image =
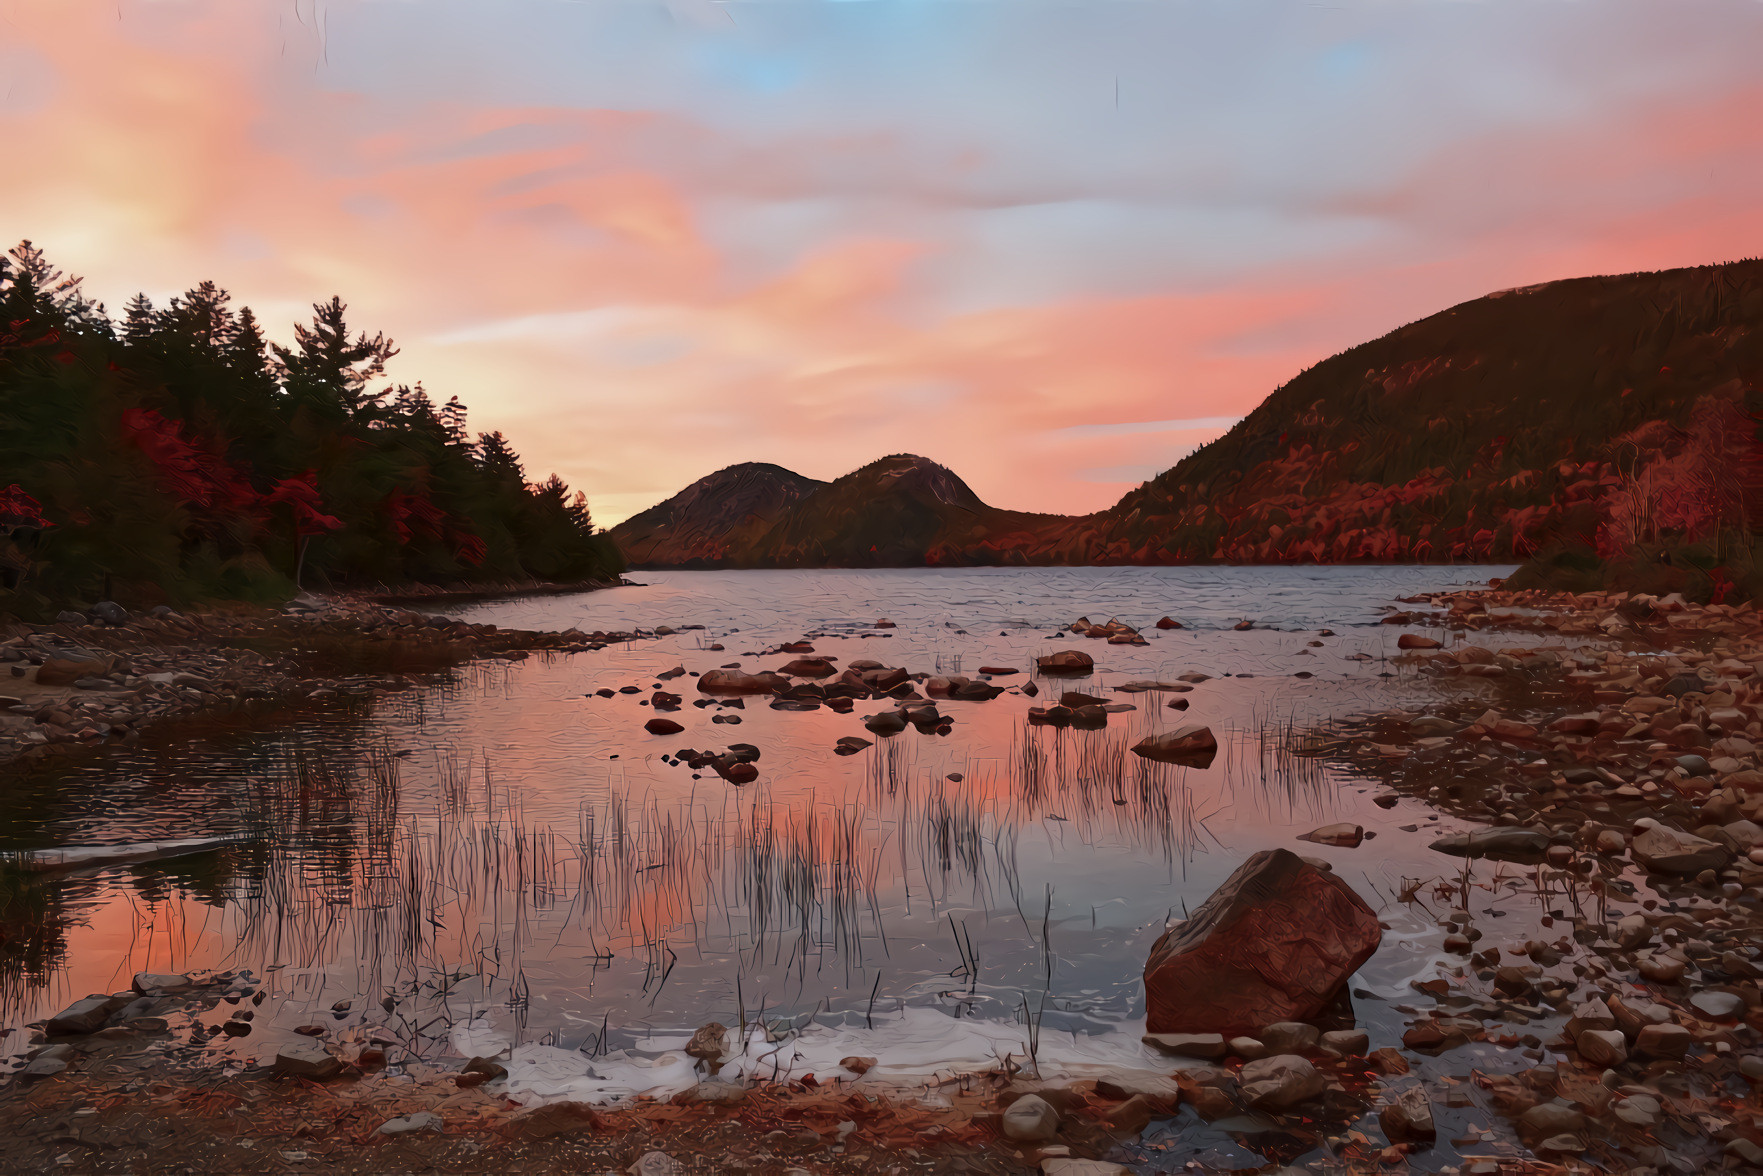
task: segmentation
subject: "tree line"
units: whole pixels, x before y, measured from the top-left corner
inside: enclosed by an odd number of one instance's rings
[[[384,370],[398,348],[384,334],[352,329],[341,297],[316,304],[287,347],[269,342],[256,315],[211,281],[158,305],[138,294],[115,319],[27,240],[0,257],[0,610],[26,615],[66,603],[112,598],[145,603],[224,598],[271,600],[304,588],[495,583],[531,579],[566,582],[614,575],[623,568],[618,549],[592,522],[586,498],[554,475],[534,482],[501,432],[470,434],[465,406],[455,397],[437,405],[420,384],[391,384]]]

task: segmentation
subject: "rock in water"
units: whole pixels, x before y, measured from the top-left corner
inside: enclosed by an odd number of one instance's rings
[[[84,1035],[93,1033],[104,1026],[110,1015],[129,1002],[125,999],[102,994],[94,994],[75,1002],[47,1022],[45,1029],[49,1035]]]
[[[342,1066],[341,1060],[331,1054],[322,1043],[308,1039],[287,1043],[279,1050],[275,1059],[274,1067],[278,1072],[317,1081],[328,1080],[340,1073]]]
[[[1264,1027],[1277,1022],[1310,1020],[1329,1008],[1348,977],[1374,953],[1382,938],[1376,914],[1346,883],[1282,848],[1254,853],[1190,918],[1166,931],[1150,951],[1144,974],[1148,1033],[1219,1033],[1228,1037],[1257,1035]]]
[[[685,729],[682,725],[672,720],[658,717],[648,720],[643,727],[649,733],[655,735],[668,735],[681,733]]]
[[[723,668],[705,672],[698,678],[698,691],[709,694],[755,694],[778,693],[791,688],[788,679],[776,674],[768,673],[750,674],[742,671]]]
[[[1059,1115],[1052,1105],[1038,1095],[1027,1094],[1012,1102],[1002,1115],[1001,1130],[1007,1138],[1019,1141],[1041,1141],[1053,1138],[1058,1129]]]
[[[1246,1063],[1240,1072],[1241,1094],[1252,1106],[1276,1110],[1282,1110],[1320,1095],[1327,1089],[1327,1080],[1309,1061],[1299,1056],[1287,1054],[1273,1056]]]
[[[1063,650],[1049,655],[1037,658],[1037,667],[1042,674],[1053,675],[1083,675],[1091,673],[1094,667],[1093,659],[1086,653],[1074,650]]]
[[[1431,1141],[1437,1136],[1432,1107],[1424,1090],[1419,1087],[1411,1087],[1391,1095],[1391,1101],[1380,1111],[1379,1120],[1387,1138],[1393,1142],[1406,1141]]]
[[[1349,823],[1340,823],[1323,826],[1305,834],[1299,835],[1298,839],[1314,843],[1347,848],[1355,848],[1362,844],[1364,837],[1364,830],[1362,826]]]
[[[718,1022],[711,1022],[702,1026],[695,1032],[685,1049],[687,1055],[707,1063],[716,1064],[727,1052],[727,1028]]]
[[[1453,835],[1432,842],[1430,848],[1438,852],[1464,857],[1532,864],[1540,863],[1546,856],[1550,843],[1548,835],[1536,830],[1519,827],[1482,828],[1473,832]]]
[[[1145,738],[1132,747],[1133,752],[1147,759],[1200,768],[1209,767],[1217,753],[1216,739],[1208,726],[1192,725]]]

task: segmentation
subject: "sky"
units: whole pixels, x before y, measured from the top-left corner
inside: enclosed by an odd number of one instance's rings
[[[638,3],[621,0],[0,0],[0,236],[33,239],[115,311],[137,290],[159,301],[212,277],[285,341],[314,301],[342,294],[357,325],[387,332],[402,347],[389,376],[468,403],[473,429],[504,431],[536,478],[553,471],[587,493],[597,521],[608,526],[727,464],[762,460],[830,479],[887,453],[916,452],[948,465],[994,506],[1068,513],[1095,511],[1225,429],[1286,379],[1335,352],[1487,291],[1586,274],[1698,264],[1763,254],[1763,3],[1476,2],[1261,3],[1256,0],[832,0]]]

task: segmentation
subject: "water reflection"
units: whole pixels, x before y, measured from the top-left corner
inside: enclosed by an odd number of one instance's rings
[[[1227,601],[1185,610],[1197,625],[1140,648],[1109,646],[1086,690],[1197,667],[1212,675],[1176,713],[1152,693],[1098,731],[1029,726],[1022,696],[940,705],[955,721],[950,737],[906,732],[843,758],[830,750],[862,717],[744,708],[739,729],[709,725],[710,710],[682,712],[689,731],[664,741],[643,736],[636,696],[597,699],[595,688],[650,684],[668,666],[776,668],[760,651],[814,633],[819,656],[870,657],[915,670],[1032,662],[1071,615],[1129,611],[1067,602],[1112,576],[919,576],[919,603],[900,598],[900,574],[839,581],[844,603],[818,574],[796,574],[803,591],[778,600],[776,578],[678,577],[657,598],[712,627],[594,655],[482,666],[392,698],[292,715],[275,731],[219,730],[27,780],[0,801],[5,831],[17,845],[245,831],[250,844],[220,855],[80,878],[1,877],[0,1013],[13,1029],[86,992],[123,987],[134,970],[251,969],[269,990],[250,1037],[211,1045],[254,1054],[305,1024],[382,1035],[423,1057],[454,1048],[453,1030],[491,1016],[520,1038],[598,1050],[744,1008],[858,1024],[880,1011],[927,1004],[960,1016],[1031,1017],[1045,1031],[1091,1031],[1135,1016],[1143,954],[1169,917],[1204,897],[1243,856],[1327,819],[1357,819],[1387,837],[1375,858],[1342,857],[1396,887],[1425,851],[1293,743],[1317,719],[1431,689],[1348,657],[1393,641],[1376,612],[1414,570],[1350,569],[1304,605],[1350,633],[1315,651],[1310,631],[1232,632],[1223,621],[1297,599],[1293,586],[1240,569]],[[496,622],[608,627],[639,590],[479,609]],[[1129,751],[1139,738],[1191,720],[1214,727],[1220,755],[1204,772],[1145,760]],[[674,761],[675,740],[699,749],[741,739],[763,748],[759,781],[740,789]],[[1143,625],[1168,611],[1172,580],[1136,570],[1138,590],[1165,596],[1128,617]],[[902,623],[885,639],[850,618],[874,612]]]

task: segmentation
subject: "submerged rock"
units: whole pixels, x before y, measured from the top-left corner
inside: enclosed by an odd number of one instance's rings
[[[707,671],[698,678],[698,688],[700,692],[710,694],[759,694],[780,693],[790,688],[790,681],[781,675],[770,673],[751,674],[737,669],[723,668]]]
[[[1432,1140],[1437,1136],[1432,1106],[1423,1089],[1417,1086],[1394,1093],[1389,1103],[1379,1112],[1379,1123],[1390,1142],[1410,1141],[1423,1142]]]
[[[93,994],[75,1002],[50,1019],[45,1026],[45,1031],[50,1035],[88,1035],[102,1028],[111,1015],[129,1003],[127,999],[101,994]]]
[[[1653,872],[1681,875],[1695,875],[1706,869],[1718,870],[1724,868],[1731,858],[1730,852],[1722,844],[1661,825],[1656,825],[1636,835],[1629,846],[1630,855],[1636,863]]]
[[[1187,920],[1167,930],[1151,949],[1144,973],[1147,1004],[1147,1030],[1152,1033],[1219,1033],[1227,1036],[1258,1036],[1263,1028],[1278,1022],[1311,1020],[1332,1006],[1346,979],[1372,956],[1382,939],[1375,912],[1343,881],[1281,848],[1252,854]]]

